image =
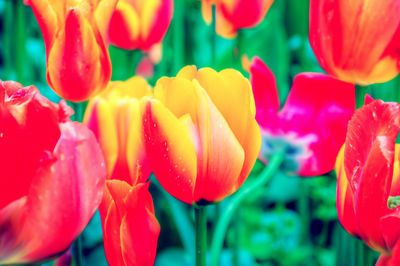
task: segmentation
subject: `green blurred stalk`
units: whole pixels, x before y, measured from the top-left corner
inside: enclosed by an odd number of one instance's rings
[[[76,240],[74,241],[73,246],[73,255],[74,261],[76,266],[82,266],[84,265],[83,261],[82,248],[82,241],[81,236],[78,236]]]
[[[189,253],[192,258],[192,261],[194,261],[195,253],[195,249],[193,245],[195,241],[195,233],[191,222],[181,202],[180,202],[174,198],[164,189],[162,187],[156,178],[151,178],[152,182],[161,192],[166,199],[168,206],[170,210],[179,235],[185,250]]]
[[[174,6],[173,29],[173,48],[174,54],[173,71],[174,71],[173,75],[176,75],[180,69],[184,66],[185,49],[184,20],[185,0],[175,0]]]
[[[373,266],[372,255],[372,251],[362,240],[358,240],[356,244],[357,254],[357,265]]]
[[[363,86],[357,85],[355,86],[356,90],[355,92],[356,94],[356,107],[357,109],[363,106],[364,105],[364,101],[365,95],[367,92],[368,86]]]
[[[299,201],[299,212],[302,225],[301,240],[301,242],[312,249],[312,245],[310,237],[310,219],[311,215],[310,206],[309,196],[310,192],[310,187],[306,178],[301,178],[300,183],[300,189],[299,194],[300,192]],[[307,265],[311,265],[312,264],[312,260],[310,256],[309,255],[306,259],[306,263]]]
[[[13,33],[12,35],[13,29],[12,30],[13,22],[13,9],[14,1],[5,1],[4,14],[3,21],[3,55],[5,70],[5,77],[3,77],[7,80],[11,78],[12,66],[12,52],[11,54],[12,46],[12,39]]]
[[[26,58],[26,33],[25,16],[24,11],[25,5],[24,7],[23,1],[15,0],[13,2],[15,6],[14,12],[15,20],[15,44],[16,48],[15,53],[15,61],[16,67],[17,81],[24,84],[24,66]]]
[[[211,265],[216,266],[218,265],[219,259],[220,254],[228,226],[235,212],[242,202],[259,188],[264,186],[269,181],[279,168],[284,158],[282,154],[278,153],[278,154],[273,155],[269,163],[262,172],[253,183],[249,184],[245,184],[237,193],[232,196],[230,201],[226,208],[222,213],[220,218],[217,224],[211,246]]]
[[[211,38],[210,42],[211,48],[211,67],[215,69],[217,64],[217,59],[216,44],[217,40],[216,25],[216,8],[214,4],[212,7],[212,14],[211,33]]]
[[[199,206],[194,208],[195,210],[195,215],[196,237],[196,266],[205,266],[206,264],[207,242],[207,223],[206,210],[206,206]]]

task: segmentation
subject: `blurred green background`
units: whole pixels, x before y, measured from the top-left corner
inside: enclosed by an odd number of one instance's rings
[[[267,189],[261,188],[239,208],[229,228],[221,258],[220,265],[363,265],[362,250],[364,244],[346,233],[338,223],[336,209],[336,178],[334,172],[320,177],[301,178],[280,172],[270,182]],[[236,39],[228,40],[217,36],[211,26],[207,26],[202,18],[200,8],[201,3],[196,0],[174,0],[174,15],[170,28],[163,42],[161,62],[155,66],[153,76],[148,79],[151,85],[161,76],[174,76],[185,65],[194,64],[200,67],[210,66],[217,70],[234,67],[248,77],[247,72],[242,69],[241,56],[246,54],[250,59],[256,55],[262,58],[276,75],[282,105],[288,94],[293,77],[300,72],[323,72],[315,58],[308,41],[308,14],[309,2],[305,0],[276,0],[262,23],[255,28],[240,30]],[[26,86],[32,84],[38,87],[45,96],[56,102],[61,99],[49,89],[46,81],[46,61],[43,41],[40,30],[31,10],[22,4],[22,0],[0,0],[0,79],[5,80],[15,80]],[[192,209],[171,197],[156,184],[156,180],[152,178],[151,192],[154,199],[157,218],[161,226],[156,265],[193,265],[194,247],[193,218]],[[102,234],[99,216],[98,212],[82,235],[85,265],[107,265],[102,244]],[[113,69],[112,80],[125,80],[135,74],[136,67],[144,54],[139,51],[128,51],[110,46]],[[374,97],[389,101],[399,101],[400,79],[397,78],[387,83],[370,86],[366,90]],[[208,239],[212,236],[216,218],[229,202],[228,198],[217,207],[213,205],[208,211]],[[85,104],[69,103],[77,111],[72,119],[81,120]],[[249,179],[256,178],[264,166],[257,162]],[[358,91],[359,100],[364,96]],[[378,254],[372,254],[376,260]]]

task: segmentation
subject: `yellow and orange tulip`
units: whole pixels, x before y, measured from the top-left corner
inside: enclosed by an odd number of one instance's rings
[[[142,113],[140,107],[140,98],[152,95],[151,87],[142,77],[134,77],[124,82],[111,82],[107,90],[89,102],[84,121],[94,133],[99,142],[106,160],[108,175],[103,201],[99,208],[103,226],[104,246],[107,259],[110,265],[152,265],[154,262],[160,228],[155,216],[152,198],[148,190],[149,183],[146,181],[151,173],[144,149],[142,133]]]
[[[385,82],[395,77],[400,71],[400,2],[396,0],[372,0],[368,1],[360,0],[339,0],[335,1],[327,0],[310,0],[310,26],[309,33],[310,43],[321,66],[327,73],[347,82],[363,85]]]
[[[202,13],[205,21],[209,24],[212,19],[212,5],[215,5],[216,11],[216,32],[221,36],[228,38],[235,37],[238,29],[245,28],[249,28],[254,27],[262,21],[274,0],[202,0]]]
[[[147,52],[152,46],[161,42],[165,35],[172,19],[173,11],[173,0],[120,0],[112,16],[109,29],[110,42],[117,47],[124,49],[139,49]]]
[[[117,2],[116,0],[25,0],[25,3],[31,6],[42,32],[46,49],[47,81],[51,88],[60,96],[71,101],[84,101],[97,94],[106,87],[111,77],[111,64],[106,37],[110,19]]]
[[[260,129],[255,119],[255,105],[250,83],[236,70],[228,69],[218,72],[208,68],[198,70],[193,66],[184,67],[175,78],[161,78],[157,83],[154,90],[154,99],[148,99],[141,103],[144,114],[143,119],[144,141],[148,159],[155,175],[161,184],[171,195],[188,204],[204,204],[220,201],[233,193],[240,187],[247,177],[255,162],[260,149],[261,141]]]

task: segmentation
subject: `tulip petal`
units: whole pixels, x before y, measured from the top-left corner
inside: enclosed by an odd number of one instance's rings
[[[48,162],[39,169],[28,194],[27,209],[21,222],[22,226],[21,232],[22,242],[27,252],[26,259],[33,261],[38,258],[43,258],[63,251],[85,227],[94,213],[101,201],[103,193],[106,171],[101,151],[92,133],[84,126],[75,122],[68,122],[61,125],[61,136],[54,151],[55,161]]]
[[[117,132],[115,124],[113,111],[110,105],[103,99],[97,96],[93,101],[89,102],[87,109],[85,113],[84,122],[91,130],[94,134],[102,149],[103,153],[106,163],[108,174],[110,177],[115,167],[119,151]]]
[[[187,131],[181,122],[167,109],[158,100],[146,100],[141,102],[141,106],[144,110],[143,121],[143,126],[146,151],[150,164],[155,175],[160,183],[171,195],[188,204],[192,204],[194,200],[194,186],[196,181],[197,167],[197,162],[195,150]]]
[[[245,158],[240,176],[236,183],[238,187],[244,182],[252,168],[257,158],[261,145],[261,135],[259,127],[255,119],[255,103],[250,83],[238,71],[231,69],[224,70],[218,73],[209,68],[203,68],[198,71],[198,81],[205,90],[226,121],[244,150],[245,154]]]
[[[161,42],[165,35],[172,19],[173,13],[173,0],[165,0],[161,1],[155,0],[147,0],[145,6],[145,7],[142,11],[142,19],[141,23],[142,27],[141,32],[143,42],[140,49],[147,51],[155,44]]]
[[[345,171],[348,178],[352,190],[355,194],[356,218],[360,229],[366,237],[365,241],[372,247],[376,249],[385,246],[384,240],[380,231],[380,218],[388,213],[387,203],[392,179],[395,141],[399,131],[399,124],[400,106],[396,103],[387,103],[377,100],[359,109],[350,121],[348,126],[349,130],[346,138],[345,159]],[[364,130],[366,126],[369,130]]]
[[[340,148],[344,142],[348,121],[351,117],[355,108],[355,92],[354,85],[343,82],[322,74],[310,73],[301,73],[295,77],[290,94],[276,122],[265,125],[264,130],[267,130],[273,135],[285,134],[287,136],[293,134],[295,139],[297,139],[302,152],[297,155],[301,165],[298,174],[302,176],[310,176],[323,174],[334,169],[335,160]]]
[[[198,166],[198,170],[195,189],[195,201],[198,202],[203,200],[207,202],[219,201],[236,191],[236,186],[243,166],[245,154],[242,147],[223,116],[196,80],[193,80],[197,97],[197,115],[198,119],[195,125],[199,133],[201,147],[197,150]]]
[[[126,214],[123,218],[121,224],[121,246],[123,259],[126,265],[153,265],[156,253],[158,237],[160,232],[160,227],[154,214],[154,210],[152,198],[148,190],[149,183],[145,184],[139,184],[132,189],[127,197],[126,202],[127,209]]]
[[[252,61],[250,69],[250,79],[254,95],[256,107],[256,120],[260,125],[264,125],[268,123],[268,118],[271,113],[276,113],[279,111],[280,107],[279,97],[274,74],[259,57],[255,57]]]
[[[392,213],[381,218],[381,231],[387,247],[391,250],[395,247],[396,243],[399,241],[400,233],[400,209],[396,208]]]
[[[58,123],[59,119],[59,110],[58,106],[52,103],[38,93],[37,89],[33,87],[22,88],[21,84],[3,83],[0,90],[4,90],[7,94],[7,110],[0,106],[0,147],[1,151],[0,158],[0,167],[2,170],[2,177],[0,180],[0,192],[2,196],[0,199],[0,208],[15,200],[27,194],[31,183],[31,179],[39,166],[40,162],[46,160],[54,148],[60,135],[60,131]],[[41,127],[36,126],[43,123],[42,121],[48,121]],[[21,154],[22,149],[26,151]],[[19,166],[24,164],[24,168]],[[29,147],[28,151],[25,147]]]
[[[338,180],[337,181],[337,207],[338,217],[340,222],[347,232],[356,237],[361,237],[356,221],[355,214],[355,206],[354,195],[351,189],[345,172],[344,165],[344,150],[345,146],[343,145],[338,155],[335,168]]]
[[[25,4],[30,5],[41,29],[46,49],[46,55],[48,55],[51,47],[54,41],[55,36],[57,32],[57,27],[60,23],[58,15],[49,2],[49,0],[27,0]],[[61,1],[52,1],[55,2],[61,3]]]
[[[121,243],[121,239],[120,228],[122,220],[127,210],[126,201],[127,196],[131,190],[131,186],[124,181],[118,180],[106,180],[106,187],[105,196],[103,200],[104,205],[105,204],[109,203],[108,207],[106,204],[107,212],[103,224],[103,233],[105,254],[110,265],[125,265],[122,254]]]
[[[0,210],[0,229],[1,227],[0,236],[0,264],[9,264],[16,263],[20,262],[24,254],[20,247],[20,243],[18,241],[18,235],[20,231],[20,219],[25,209],[26,203],[26,197],[23,197],[18,200],[14,201],[6,206]]]
[[[122,1],[119,1],[115,10],[111,17],[109,35],[111,43],[114,44],[123,49],[136,49],[138,45],[137,39],[139,38],[140,30],[139,19],[139,15],[131,5]]]

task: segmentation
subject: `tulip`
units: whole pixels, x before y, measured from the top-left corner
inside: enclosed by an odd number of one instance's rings
[[[400,129],[400,105],[396,103],[386,103],[380,100],[367,99],[366,104],[356,111],[349,123],[345,144],[338,155],[336,165],[337,179],[337,207],[339,220],[343,226],[349,233],[362,239],[371,248],[382,253],[376,265],[400,265],[400,255],[399,251],[400,244],[398,240],[400,224],[399,201],[400,190],[399,173],[399,158],[400,146],[395,141]]]
[[[274,75],[261,59],[257,57],[252,62],[250,69],[252,87],[255,97],[256,111],[256,118],[261,128],[262,140],[262,145],[259,159],[264,162],[268,162],[274,153],[281,153],[285,155],[281,168],[288,173],[303,176],[317,176],[333,170],[336,157],[345,139],[347,124],[355,109],[355,86],[322,74],[312,73],[301,73],[296,76],[284,107],[280,110],[280,104]]]
[[[236,191],[246,179],[255,162],[261,143],[260,129],[255,119],[255,106],[250,84],[239,72],[229,69],[217,72],[209,68],[205,68],[198,70],[193,66],[184,67],[175,78],[161,78],[157,83],[154,90],[154,99],[147,99],[140,104],[144,113],[143,118],[144,142],[149,162],[155,175],[165,190],[178,199],[186,203],[202,205],[212,202],[218,202]]]
[[[0,180],[0,264],[31,263],[55,256],[66,250],[73,241],[83,230],[100,204],[103,195],[106,173],[103,156],[94,136],[85,126],[77,122],[71,122],[69,117],[73,112],[63,101],[58,105],[51,102],[39,94],[38,90],[34,86],[22,87],[19,83],[0,81],[0,168],[2,172]]]
[[[118,0],[100,0],[92,1],[84,0],[80,1],[66,0],[25,0],[25,3],[31,6],[42,32],[46,49],[47,81],[50,87],[60,96],[71,101],[83,101],[92,97],[105,89],[111,77],[111,64],[106,36],[110,19],[116,4]]]
[[[202,0],[202,11],[204,20],[210,25],[212,18],[212,5],[215,4],[216,33],[226,38],[232,38],[236,36],[236,32],[240,29],[254,27],[262,21],[274,0]]]
[[[145,154],[142,133],[142,114],[139,103],[141,97],[152,96],[151,88],[142,77],[134,77],[124,82],[119,81],[110,83],[109,87],[105,92],[94,98],[89,102],[84,121],[94,133],[101,146],[106,162],[108,176],[104,198],[99,208],[103,226],[104,246],[107,259],[110,265],[153,265],[155,258],[160,227],[155,216],[152,198],[148,190],[149,183],[145,183],[150,175],[150,168]]]
[[[117,5],[116,9],[112,15],[110,23],[109,32],[110,42],[117,47],[124,49],[139,49],[147,52],[152,46],[161,42],[165,35],[172,19],[173,11],[173,0],[120,0]]]
[[[310,7],[310,23],[309,36],[311,45],[322,68],[329,74],[345,81],[362,85],[385,82],[395,77],[400,71],[400,55],[399,51],[400,45],[399,39],[400,7],[400,2],[396,0],[389,0],[385,1],[375,0],[368,1],[358,0],[349,1],[345,0],[332,1],[328,0],[311,0]]]

